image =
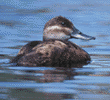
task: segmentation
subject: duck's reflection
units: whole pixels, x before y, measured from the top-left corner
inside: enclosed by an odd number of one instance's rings
[[[42,83],[49,82],[61,82],[65,80],[73,80],[74,76],[79,74],[77,73],[79,72],[75,72],[75,69],[78,68],[82,68],[84,64],[74,64],[74,66],[70,68],[60,67],[54,67],[53,69],[49,70],[51,69],[44,70],[43,71],[41,66],[40,68],[41,70],[30,70],[32,69],[28,70],[21,70],[22,73],[26,73],[22,75],[17,75],[16,78],[19,79],[31,81],[40,82],[44,82]]]
[[[39,95],[39,98],[42,98],[52,100],[52,99],[56,100],[68,98],[72,98],[77,95],[77,90],[73,89],[74,88],[70,88],[64,87],[66,86],[61,87],[61,84],[57,83],[59,84],[49,84],[53,82],[58,82],[63,83],[64,80],[74,80],[74,76],[78,75],[79,73],[76,71],[75,70],[79,68],[82,68],[84,64],[73,64],[75,65],[69,68],[61,67],[42,67],[36,68],[35,66],[35,69],[31,67],[23,67],[19,68],[21,67],[17,68],[20,69],[17,73],[17,70],[14,71],[14,76],[13,80],[18,80],[18,85],[17,83],[18,87],[20,84],[25,84],[29,83],[28,84],[27,86],[23,85],[25,87],[21,87],[13,88],[9,89],[10,93],[9,96],[12,100],[13,97],[15,99],[19,98],[23,98],[25,97],[26,99],[31,98],[36,98],[36,95]],[[22,83],[22,81],[24,81],[27,83]],[[35,88],[31,88],[33,87],[33,85],[35,86]],[[48,85],[43,84],[41,83],[45,83]],[[32,84],[33,82],[37,84],[35,84]],[[22,94],[24,95],[21,95]]]

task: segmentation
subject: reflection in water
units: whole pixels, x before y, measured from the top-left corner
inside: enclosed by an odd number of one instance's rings
[[[3,82],[5,83],[0,82],[0,87],[2,87],[0,90],[3,97],[5,98],[16,99],[26,99],[28,100],[29,98],[36,99],[36,98],[40,100],[42,99],[46,99],[48,98],[50,100],[54,98],[54,100],[59,100],[68,98],[70,99],[77,98],[80,100],[79,98],[83,98],[88,99],[90,96],[93,100],[94,99],[105,97],[101,94],[106,94],[106,95],[108,99],[109,91],[108,86],[107,86],[109,78],[97,77],[91,77],[98,73],[100,71],[96,70],[95,72],[96,67],[90,67],[90,66],[95,63],[92,63],[86,66],[82,64],[74,65],[75,66],[71,68],[57,67],[16,67],[18,66],[12,67],[6,67],[5,70],[1,76],[5,76],[4,81],[7,81],[7,76],[11,82]],[[92,98],[92,96],[94,92],[96,96],[95,97],[93,96]],[[101,85],[102,81],[99,80],[103,80],[103,83]],[[106,87],[103,86],[106,85]]]
[[[72,80],[75,75],[77,75],[77,73],[73,71],[75,70],[71,68],[58,67],[54,70],[50,70],[52,71],[48,70],[42,71],[40,72],[44,74],[39,80],[39,82],[44,82],[42,83],[47,82],[63,82],[65,80]],[[76,67],[81,67],[84,65],[79,64],[81,65],[78,64],[74,67],[78,68]]]
[[[66,79],[70,79],[68,80],[73,79],[73,76],[77,73],[73,72],[74,71],[70,68],[64,69],[65,68],[60,69],[62,68],[57,68],[54,70],[49,70],[39,71],[35,71],[35,73],[42,73],[41,77],[39,77],[36,81],[45,83],[46,82],[62,82]]]
[[[49,69],[45,70],[42,70],[43,67],[36,67],[40,69],[35,70],[36,68],[33,70],[33,67],[29,67],[25,69],[25,68],[24,66],[24,71],[22,68],[18,67],[17,68],[19,68],[20,68],[18,72],[16,70],[16,73],[14,73],[19,75],[16,75],[16,79],[32,81],[41,82],[45,83],[46,82],[63,82],[65,80],[72,80],[75,75],[77,75],[77,72],[75,72],[75,68],[83,68],[81,67],[85,64],[75,64],[77,65],[73,65],[75,66],[71,68],[59,67],[54,67],[50,70],[51,69],[47,70]],[[9,67],[9,69],[17,69],[15,68],[17,67]],[[29,70],[26,70],[27,69]]]
[[[48,68],[42,67],[12,67],[8,67],[13,74],[9,77],[12,78],[12,79],[17,82],[8,82],[10,83],[4,82],[4,84],[0,84],[3,88],[1,89],[0,90],[3,94],[6,89],[8,90],[6,91],[11,91],[4,97],[6,98],[15,99],[26,99],[28,100],[30,98],[37,99],[41,100],[41,98],[43,99],[47,99],[52,100],[52,99],[56,100],[60,100],[64,98],[71,98],[71,94],[71,93],[75,93],[77,92],[72,89],[69,90],[71,91],[65,90],[68,86],[66,88],[65,85],[61,83],[61,86],[59,82],[63,82],[65,80],[73,80],[75,75],[79,74],[76,72],[75,71],[75,67],[78,68],[76,67],[82,68],[83,64],[78,64],[73,66],[76,66],[72,68],[56,67],[51,68],[47,67]],[[43,84],[41,83],[47,83],[49,82],[58,82],[58,84]],[[38,99],[36,95],[38,95],[40,96]],[[19,82],[16,81],[21,81],[21,83]],[[37,92],[34,91],[39,91],[39,93]],[[9,71],[6,73],[10,73]],[[40,83],[40,84],[37,83],[41,82]],[[7,86],[8,88],[8,89],[6,88]],[[54,88],[55,86],[56,88],[56,89]],[[55,94],[52,93],[56,92],[55,93]],[[60,92],[62,94],[59,94]],[[57,92],[58,94],[56,94]],[[68,94],[69,92],[70,94]],[[62,90],[63,89],[63,92]],[[64,88],[65,87],[65,89]]]
[[[12,73],[11,77],[9,74],[9,79],[13,78],[11,80],[16,82],[8,82],[10,83],[4,82],[4,84],[0,84],[3,88],[0,89],[1,92],[2,90],[2,93],[6,93],[4,91],[7,89],[7,91],[11,91],[4,97],[6,98],[15,99],[19,99],[17,98],[23,99],[27,99],[31,98],[38,99],[40,100],[42,96],[43,99],[47,99],[47,98],[51,100],[51,99],[58,100],[62,100],[60,99],[71,97],[71,94],[76,92],[72,89],[69,90],[72,92],[70,92],[66,89],[65,85],[61,83],[61,86],[59,82],[63,82],[65,80],[73,80],[75,75],[79,74],[77,72],[73,72],[75,71],[75,67],[78,68],[76,67],[82,68],[83,64],[78,64],[73,66],[76,66],[72,68],[56,67],[51,68],[47,67],[29,67],[8,67],[9,71],[7,70],[6,74],[7,73]],[[58,82],[58,84],[41,84],[43,83],[47,83],[49,82]],[[38,98],[36,96],[36,95],[42,95]],[[51,94],[54,93],[55,91],[55,94]],[[41,82],[40,83],[40,84],[37,83]],[[56,88],[56,89],[54,88],[55,86]],[[62,94],[59,94],[60,92]],[[37,91],[39,92],[34,92]],[[5,76],[4,74],[3,76]],[[8,88],[6,88],[7,86]],[[47,90],[47,94],[46,92]],[[56,94],[57,92],[58,94]],[[69,92],[70,94],[68,94]],[[65,90],[64,88],[65,87]],[[63,92],[62,90],[63,89]]]

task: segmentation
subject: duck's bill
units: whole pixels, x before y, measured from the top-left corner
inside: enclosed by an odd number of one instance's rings
[[[71,38],[73,38],[85,40],[95,40],[95,37],[90,36],[86,35],[81,32],[77,31],[78,32],[74,32],[71,34]]]

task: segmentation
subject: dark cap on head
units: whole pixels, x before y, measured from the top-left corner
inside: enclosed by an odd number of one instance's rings
[[[70,28],[73,28],[73,26],[72,22],[67,19],[66,18],[61,16],[56,16],[58,17],[55,17],[50,20],[45,24],[44,29],[50,26],[52,26],[56,25]]]

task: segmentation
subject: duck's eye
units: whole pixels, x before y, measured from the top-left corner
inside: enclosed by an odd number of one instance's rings
[[[63,22],[60,24],[64,25],[66,23]]]

